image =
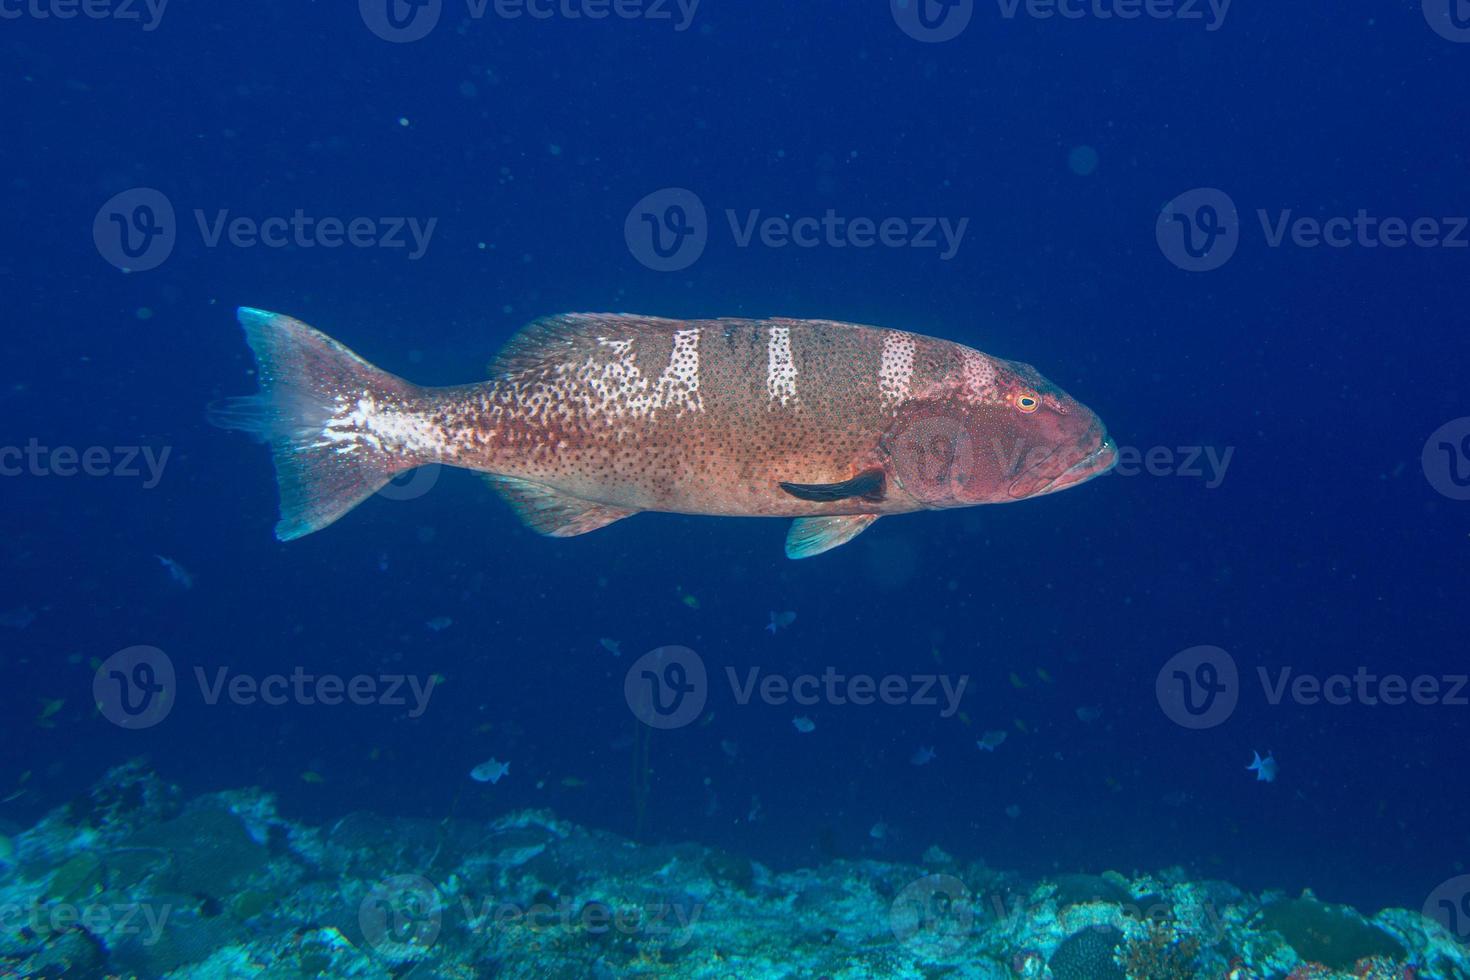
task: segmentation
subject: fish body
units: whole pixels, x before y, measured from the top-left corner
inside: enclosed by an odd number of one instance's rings
[[[904,331],[819,320],[676,320],[634,315],[573,314],[535,322],[510,341],[481,383],[441,388],[422,388],[377,369],[334,340],[291,317],[245,308],[238,313],[260,370],[262,393],[214,407],[216,423],[253,432],[272,443],[281,495],[280,539],[298,538],[336,520],[399,473],[432,462],[484,472],[530,527],[554,537],[585,533],[641,511],[797,518],[786,546],[791,557],[807,557],[848,541],[882,515],[1019,500],[1067,488],[1109,469],[1117,454],[1098,417],[1025,364],[999,359],[956,343]]]
[[[1256,771],[1257,781],[1274,782],[1279,770],[1279,765],[1273,753],[1269,752],[1263,759],[1258,752],[1253,752],[1253,762],[1247,767],[1248,771]]]
[[[917,766],[922,766],[927,764],[937,757],[937,755],[933,747],[921,747],[912,755],[910,760],[911,764]]]

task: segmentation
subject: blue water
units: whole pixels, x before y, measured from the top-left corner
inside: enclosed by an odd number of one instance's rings
[[[160,477],[60,475],[28,466],[1,481],[0,611],[30,609],[0,628],[4,665],[0,819],[21,827],[139,754],[189,793],[258,784],[296,818],[323,823],[350,811],[477,818],[531,805],[642,840],[701,840],[783,866],[872,853],[912,861],[928,846],[1022,871],[1167,868],[1362,905],[1419,907],[1435,885],[1464,871],[1470,706],[1271,703],[1256,673],[1429,675],[1448,693],[1467,666],[1464,589],[1470,504],[1453,496],[1470,444],[1430,434],[1465,415],[1467,232],[1456,247],[1270,244],[1260,216],[1432,219],[1447,239],[1470,208],[1463,87],[1470,46],[1433,31],[1417,0],[1327,10],[1235,3],[1222,20],[1041,18],[982,1],[956,38],[928,43],[905,34],[888,4],[702,3],[684,31],[674,19],[471,16],[454,0],[423,40],[390,44],[347,3],[170,4],[152,29],[121,18],[61,20],[0,3],[0,156],[6,233],[0,237],[0,444],[169,452]],[[325,330],[373,362],[422,384],[470,383],[521,324],[576,309],[698,316],[812,316],[912,329],[1031,363],[1102,416],[1116,440],[1177,469],[1197,446],[1232,455],[1223,477],[1118,473],[1021,505],[886,518],[839,551],[789,562],[780,522],[644,514],[579,539],[538,538],[472,474],[446,470],[415,500],[373,499],[326,531],[286,545],[273,540],[276,494],[265,449],[206,424],[205,405],[256,386],[234,308],[281,310]],[[969,678],[960,707],[737,704],[725,669]],[[234,674],[443,675],[427,707],[207,704],[194,669]],[[821,216],[968,220],[959,248],[740,245],[726,215]],[[427,248],[269,246],[207,239],[220,216],[261,220],[434,218]],[[708,705],[688,727],[649,732],[629,712],[623,676],[642,653],[667,644],[692,648],[709,670]],[[92,707],[96,664],[138,643],[164,650],[182,683],[169,717],[146,731],[120,730]],[[1238,208],[1236,252],[1209,272],[1180,269],[1155,237],[1162,207],[1201,186],[1222,189]],[[1234,713],[1199,731],[1174,723],[1156,695],[1156,678],[1177,652],[1218,645],[1239,668]],[[651,270],[624,232],[633,205],[666,188],[688,188],[708,209],[707,247],[686,269]],[[174,209],[172,249],[154,269],[125,273],[108,260],[106,202],[141,187],[158,189]],[[1257,782],[1246,764],[1270,750],[1281,767],[1275,782]],[[466,774],[491,756],[512,766],[494,786]],[[154,556],[172,558],[194,577],[187,589]],[[989,729],[1009,733],[993,754],[974,744]],[[765,630],[771,610],[797,613],[775,636]]]

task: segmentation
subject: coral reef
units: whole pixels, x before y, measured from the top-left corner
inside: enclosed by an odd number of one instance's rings
[[[113,770],[85,800],[59,808],[27,830],[14,830],[0,874],[0,977],[117,976],[188,980],[322,976],[386,980],[436,977],[909,978],[968,980],[1454,980],[1470,976],[1470,953],[1438,924],[1408,910],[1387,910],[1370,919],[1310,897],[1261,899],[1219,881],[1192,881],[1176,870],[1155,875],[1061,875],[1035,882],[931,850],[922,866],[850,859],[780,874],[738,855],[691,844],[641,844],[566,822],[545,811],[519,811],[485,822],[394,819],[358,813],[319,829],[280,818],[269,795],[243,789],[186,800],[138,765]]]

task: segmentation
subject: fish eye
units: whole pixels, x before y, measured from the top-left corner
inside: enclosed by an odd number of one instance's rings
[[[1022,393],[1016,397],[1015,402],[1016,407],[1022,412],[1028,414],[1035,412],[1039,406],[1039,400],[1034,394],[1026,393]]]

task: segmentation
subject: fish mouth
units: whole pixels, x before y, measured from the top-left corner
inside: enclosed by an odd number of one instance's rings
[[[1056,492],[1082,483],[1111,469],[1117,461],[1117,447],[1111,438],[1104,434],[1085,440],[1073,449],[1054,452],[1025,470],[1009,487],[1010,497],[1017,499]]]

